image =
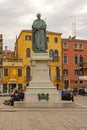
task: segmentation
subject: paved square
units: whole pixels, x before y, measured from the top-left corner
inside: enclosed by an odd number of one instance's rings
[[[77,96],[79,97],[75,97],[75,103],[80,105],[79,107],[75,108],[56,108],[48,109],[50,108],[40,109],[18,109],[11,107],[10,106],[4,109],[5,108],[0,109],[0,130],[33,130],[87,130],[87,96]],[[0,97],[0,105],[4,99],[3,97]]]

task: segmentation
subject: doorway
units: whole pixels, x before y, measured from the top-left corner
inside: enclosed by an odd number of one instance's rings
[[[16,83],[10,83],[8,87],[8,91],[9,93],[12,92],[12,89],[16,88]]]
[[[69,87],[69,80],[64,80],[64,89],[70,88]]]

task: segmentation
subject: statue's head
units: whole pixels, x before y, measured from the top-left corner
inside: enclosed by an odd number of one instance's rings
[[[40,20],[41,15],[39,12],[37,15],[38,20],[39,18]]]

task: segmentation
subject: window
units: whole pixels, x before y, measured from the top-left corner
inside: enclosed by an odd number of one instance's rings
[[[26,51],[26,57],[30,57],[30,48],[27,48]]]
[[[26,81],[30,81],[30,68],[29,65],[26,69]]]
[[[82,69],[79,70],[79,75],[82,76],[84,75],[84,70]]]
[[[80,80],[80,84],[83,84],[83,80]]]
[[[79,60],[79,62],[84,62],[82,55],[80,55]]]
[[[4,68],[4,76],[8,76],[8,69],[6,68]]]
[[[60,79],[60,68],[58,66],[56,69],[56,78],[58,82]]]
[[[49,37],[47,37],[47,42],[49,42]]]
[[[58,38],[54,38],[54,42],[57,43],[58,42]]]
[[[68,70],[66,69],[63,70],[63,75],[68,75]]]
[[[76,80],[75,79],[74,84],[78,84],[78,81]]]
[[[63,49],[67,49],[68,48],[68,44],[67,43],[63,43]]]
[[[18,84],[18,89],[23,88],[22,84]]]
[[[29,35],[25,35],[25,40],[31,41],[32,39],[33,38]]]
[[[74,58],[74,63],[77,64],[78,64],[78,56],[76,54]]]
[[[79,49],[82,50],[83,48],[83,44],[79,44]]]
[[[0,80],[2,77],[2,73],[0,71]]]
[[[54,53],[54,61],[58,61],[58,50],[55,50]]]
[[[0,58],[0,65],[2,65],[2,58]]]
[[[79,70],[77,69],[74,70],[74,75],[79,75]]]
[[[7,84],[3,84],[3,93],[7,93]]]
[[[82,56],[80,54],[79,61],[79,66],[81,67],[85,66],[83,64],[84,60]]]
[[[78,49],[78,44],[74,44],[74,49]]]
[[[55,58],[54,57],[54,53],[52,49],[50,49],[49,53],[49,57]]]
[[[64,57],[63,55],[63,63],[66,64],[68,63],[66,54]]]
[[[22,69],[18,69],[18,76],[21,77],[22,75]]]

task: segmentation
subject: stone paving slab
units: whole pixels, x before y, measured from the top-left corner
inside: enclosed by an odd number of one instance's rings
[[[20,112],[22,111],[14,112],[0,112],[0,130],[6,130],[6,127],[9,130],[87,130],[87,110],[85,111],[81,109],[78,111],[79,110],[73,111],[64,110],[54,111],[56,110],[48,111],[50,110],[44,111],[45,110],[41,111],[24,111]]]
[[[21,110],[20,103],[18,107],[3,106],[5,107],[3,108],[1,108],[0,111],[0,130],[7,130],[5,129],[12,130],[87,130],[87,96],[85,97],[76,97],[75,102],[75,104],[79,104],[78,103],[81,105],[75,105],[79,107],[71,108],[56,108],[48,109],[50,108],[44,109],[36,108],[34,109],[23,107]],[[1,106],[4,99],[0,97],[0,104]],[[27,105],[28,104],[24,105],[27,106]]]
[[[16,102],[14,106],[10,106],[2,104],[0,107],[0,111],[6,111],[4,110],[9,111],[17,111],[21,110],[25,111],[28,110],[43,110],[47,109],[51,110],[54,109],[52,110],[56,109],[54,110],[58,109],[56,110],[61,109],[84,109],[82,108],[87,109],[83,107],[82,107],[77,104],[69,102],[64,102],[55,104],[54,102],[54,104],[40,103],[32,104],[34,103],[29,104],[22,102]]]

